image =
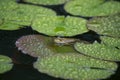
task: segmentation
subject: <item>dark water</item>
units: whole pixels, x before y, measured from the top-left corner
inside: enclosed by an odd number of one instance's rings
[[[11,58],[12,58],[14,65],[14,66],[11,71],[7,72],[3,74],[0,74],[0,80],[63,80],[65,79],[56,78],[49,76],[46,74],[41,73],[37,71],[37,70],[32,67],[33,66],[33,62],[37,61],[36,60],[36,58],[31,57],[27,55],[22,54],[22,52],[18,51],[15,45],[16,40],[22,36],[25,35],[36,34],[40,34],[34,31],[29,27],[27,27],[19,30],[12,31],[8,31],[0,30],[0,54],[6,55],[10,57]],[[63,4],[59,5],[52,5],[54,6],[46,5],[42,5],[36,4],[26,3],[21,0],[18,0],[19,3],[33,5],[39,6],[43,6],[49,8],[50,8],[56,11],[57,15],[61,15],[68,16],[66,15],[75,16],[73,15],[66,12],[65,11],[63,8],[64,5]],[[95,40],[93,39],[98,39],[99,42],[99,35],[98,37],[96,33],[90,32],[86,34],[83,34],[87,36],[79,35],[73,36],[76,38],[81,38],[92,42],[93,41]],[[114,75],[107,79],[103,79],[106,80],[120,80],[120,66]],[[82,18],[89,19],[90,19],[90,17],[84,17]],[[91,36],[96,35],[97,37],[93,37]],[[119,67],[120,65],[120,62],[118,62]],[[77,17],[83,17],[81,16],[76,16]]]

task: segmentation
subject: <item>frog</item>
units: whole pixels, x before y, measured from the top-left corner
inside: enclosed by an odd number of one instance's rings
[[[62,45],[69,45],[74,43],[80,40],[78,39],[72,38],[68,38],[58,37],[56,38],[54,38],[54,43]]]

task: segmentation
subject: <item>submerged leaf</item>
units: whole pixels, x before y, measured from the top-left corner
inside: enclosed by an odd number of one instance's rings
[[[4,73],[12,69],[13,66],[12,61],[9,57],[2,55],[0,55],[0,74]]]
[[[35,3],[33,4],[38,4],[49,5],[53,5],[62,4],[70,0],[23,0],[26,2]]]
[[[113,74],[114,74],[115,70],[117,69],[117,65],[116,63],[104,61],[98,60],[88,57],[75,53],[70,53],[68,54],[58,54],[51,56],[43,58],[38,58],[37,62],[34,63],[34,68],[35,68],[39,71],[55,77],[58,77],[66,79],[79,80],[88,80],[103,79],[108,77]]]
[[[119,50],[115,48],[109,47],[103,44],[100,44],[96,42],[92,44],[86,44],[77,42],[74,46],[76,50],[80,52],[81,53],[85,54],[86,55],[92,56],[92,57],[101,59],[105,60],[116,61],[120,61],[120,50]]]
[[[120,3],[116,1],[108,0],[110,1],[100,0],[72,0],[70,1],[66,4],[64,8],[65,8],[66,11],[70,13],[75,15],[79,15],[88,17],[99,16],[104,16],[116,13],[119,13],[120,11]]]
[[[87,27],[86,26],[86,22],[88,22],[84,19],[75,17],[66,16],[68,17],[60,16],[42,16],[39,18],[37,18],[33,21],[32,28],[37,31],[41,33],[42,33],[52,36],[71,36],[84,33],[88,31]]]
[[[98,34],[111,36],[114,37],[120,37],[120,14],[116,14],[106,17],[96,17],[88,21],[87,25],[88,27],[88,29],[92,30],[98,33]]]

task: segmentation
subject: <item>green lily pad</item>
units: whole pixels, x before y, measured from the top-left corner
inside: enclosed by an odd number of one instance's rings
[[[74,46],[75,48],[75,49],[81,53],[85,54],[86,55],[92,56],[92,57],[101,59],[105,60],[116,61],[120,61],[120,50],[117,49],[112,47],[109,47],[103,44],[100,44],[96,42],[92,44],[86,44],[77,42],[77,44],[76,42]]]
[[[37,31],[41,33],[43,33],[47,35],[54,36],[73,36],[75,35],[84,33],[88,31],[88,29],[86,27],[86,22],[88,22],[84,19],[75,17],[67,16],[68,17],[60,16],[42,16],[38,18],[37,18],[33,21],[32,28]]]
[[[0,17],[0,25],[3,24],[3,21]]]
[[[96,17],[88,21],[87,25],[88,27],[88,29],[92,30],[98,33],[98,34],[111,36],[116,37],[120,37],[120,14],[116,14],[106,17]]]
[[[65,8],[66,11],[70,13],[75,15],[79,15],[88,17],[99,16],[104,16],[116,13],[119,13],[120,11],[120,3],[116,1],[108,0],[110,1],[100,0],[72,0],[70,1],[66,4],[64,8]]]
[[[58,54],[51,56],[43,58],[38,58],[38,59],[34,64],[34,68],[35,68],[40,72],[45,73],[52,76],[57,77],[63,78],[64,79],[81,80],[90,80],[103,79],[108,77],[113,74],[114,74],[114,73],[117,68],[117,67],[116,63],[112,62],[109,62],[95,59],[88,57],[75,53],[71,53],[67,54]]]
[[[72,46],[68,46],[58,45],[55,44],[53,38],[40,35],[26,35],[28,36],[24,36],[20,38],[16,41],[16,45],[18,48],[20,50],[24,53],[34,57],[40,57],[38,56],[43,57],[44,57],[56,54],[56,53],[65,54],[63,53],[74,52],[75,51]]]
[[[6,22],[8,21],[3,21],[0,25],[0,29],[3,30],[16,30],[21,28],[25,26],[22,25],[18,25],[18,24],[11,22],[13,21],[10,21]]]
[[[44,0],[23,0],[26,2],[35,3],[33,4],[38,4],[49,5],[53,5],[62,4],[70,0],[46,0],[48,1]]]
[[[8,11],[9,10],[13,10],[17,8],[18,7],[18,3],[17,5],[16,0],[0,0],[0,10]]]
[[[11,70],[13,66],[12,61],[9,57],[2,55],[0,55],[0,74],[4,73]]]
[[[5,30],[14,30],[19,29],[19,24],[21,28],[22,25],[22,27],[26,26],[30,26],[35,18],[37,18],[42,15],[56,15],[56,14],[53,10],[41,7],[31,5],[23,4],[16,4],[18,5],[17,8],[16,8],[13,10],[3,10],[5,9],[1,10],[0,11],[0,18],[3,20],[5,21],[3,22],[12,23],[11,26],[9,23],[10,27],[8,26],[4,28],[3,29],[4,25],[2,25],[1,24],[0,29]],[[9,25],[5,23],[3,23],[6,25]]]
[[[103,43],[108,46],[115,47],[119,48],[120,50],[120,38],[116,38],[104,36],[101,36],[100,38],[102,42]]]

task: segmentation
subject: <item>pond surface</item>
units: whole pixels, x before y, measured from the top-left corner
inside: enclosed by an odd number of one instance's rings
[[[33,62],[37,61],[36,60],[36,58],[34,58],[28,55],[24,55],[21,51],[18,51],[17,47],[15,45],[16,40],[22,36],[26,35],[37,34],[41,34],[37,32],[32,30],[30,27],[26,27],[24,28],[19,30],[11,31],[0,30],[0,54],[8,56],[13,60],[14,65],[11,71],[7,72],[3,74],[0,74],[0,80],[63,80],[65,79],[56,78],[49,76],[46,74],[41,73],[37,71],[37,70],[33,68]],[[63,15],[68,16],[66,15],[74,16],[70,14],[65,12],[63,9],[63,5],[58,5],[56,6],[43,6],[46,7],[51,8],[56,11],[57,15]],[[118,62],[119,67],[118,68],[118,69],[115,74],[110,77],[111,78],[103,79],[106,80],[120,80],[120,62]],[[88,37],[85,37],[88,41],[93,41],[89,38],[89,34]],[[89,17],[85,17],[83,18],[90,19],[90,17]],[[74,36],[77,38],[80,36],[78,35],[79,36]],[[23,1],[21,0],[17,0],[21,2]],[[34,5],[30,3],[28,3],[31,5]],[[84,37],[81,38],[85,39],[84,38]],[[24,4],[26,4],[25,2]]]
[[[21,54],[23,53],[20,50],[19,52],[15,45],[16,40],[20,37],[24,35],[33,34],[40,34],[34,31],[29,27],[26,28],[14,31],[6,31],[0,30],[0,54],[6,55],[12,58],[14,65],[13,69],[10,71],[0,75],[0,80],[63,80],[65,79],[56,78],[49,76],[45,74],[39,72],[35,69],[32,67],[32,63],[37,60],[36,59],[36,58],[31,57],[28,55]],[[106,80],[119,80],[120,78],[119,73],[120,75],[120,67],[119,67],[115,74],[109,78],[107,79],[103,79]],[[118,64],[120,64],[119,62]]]

